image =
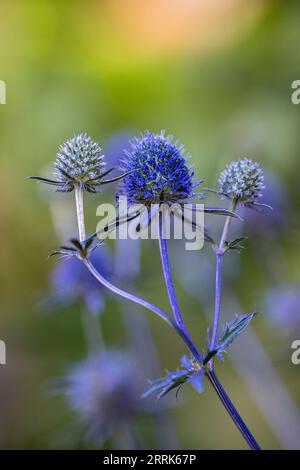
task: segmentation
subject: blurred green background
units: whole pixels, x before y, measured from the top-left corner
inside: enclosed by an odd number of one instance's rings
[[[267,173],[278,179],[284,191],[274,188],[279,207],[284,196],[284,220],[274,224],[271,230],[259,234],[260,219],[247,223],[244,231],[251,239],[242,255],[231,254],[224,265],[228,280],[224,304],[224,320],[234,316],[228,305],[238,302],[243,312],[259,310],[252,332],[266,356],[286,400],[274,401],[274,413],[281,409],[286,420],[293,419],[295,429],[299,430],[300,368],[291,363],[291,341],[300,338],[300,321],[294,303],[276,323],[264,311],[269,290],[299,284],[300,271],[299,234],[300,192],[299,186],[300,107],[291,103],[291,83],[300,77],[299,32],[300,2],[230,0],[226,1],[167,0],[35,1],[4,1],[0,5],[0,79],[5,81],[7,89],[6,105],[0,105],[1,211],[1,296],[0,337],[7,344],[7,365],[0,366],[0,448],[77,448],[77,444],[66,443],[62,435],[74,418],[61,400],[49,396],[44,385],[50,379],[63,375],[71,363],[85,357],[85,347],[78,305],[45,315],[40,301],[49,292],[49,274],[57,261],[46,257],[59,243],[49,204],[52,192],[24,178],[31,174],[49,175],[58,146],[76,133],[86,131],[105,148],[119,132],[137,133],[147,129],[154,131],[166,130],[184,143],[191,155],[199,177],[205,179],[205,186],[216,187],[218,174],[229,161],[246,155],[262,163]],[[244,443],[207,383],[205,393],[200,396],[186,385],[170,412],[180,447],[189,449],[246,448]],[[171,252],[180,304],[198,345],[205,347],[207,315],[212,310],[214,273],[206,264],[213,265],[213,258],[208,259],[208,247],[191,260],[181,245]],[[261,445],[271,449],[300,445],[300,434],[284,441],[272,419],[272,410],[265,414],[259,402],[265,391],[259,388],[259,377],[264,375],[259,362],[256,392],[252,392],[247,381],[247,362],[254,352],[247,345],[246,334],[238,340],[245,357],[242,374],[229,356],[217,368],[227,390]],[[168,310],[167,298],[160,274],[158,250],[154,242],[142,242],[142,272],[134,290]],[[185,348],[168,328],[150,314],[149,319],[162,369],[175,369]],[[127,342],[120,319],[121,304],[110,296],[101,318],[103,333],[108,344],[123,348]],[[113,201],[113,193],[87,197],[88,231],[94,230],[97,220],[94,210],[102,200]],[[176,269],[179,259],[197,261],[191,274],[188,263]],[[197,291],[197,283],[211,287]],[[220,230],[219,225],[212,221],[213,230]],[[141,310],[135,315],[149,315]],[[249,381],[255,380],[253,369]]]

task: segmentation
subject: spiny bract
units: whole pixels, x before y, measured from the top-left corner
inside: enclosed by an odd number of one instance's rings
[[[247,158],[243,158],[229,164],[219,177],[220,193],[230,198],[235,199],[247,205],[255,204],[256,200],[262,196],[262,190],[265,188],[264,183],[264,174],[260,165]]]
[[[119,195],[126,196],[130,204],[136,203],[151,204],[163,202],[181,202],[194,195],[194,189],[199,183],[193,182],[194,171],[187,164],[184,147],[177,142],[172,143],[172,136],[165,136],[164,131],[159,134],[154,134],[148,131],[139,138],[135,138],[131,143],[131,147],[127,150],[123,152],[125,156],[122,161],[124,171],[133,171],[125,177],[120,188]]]
[[[92,192],[96,191],[95,186],[100,183],[101,179],[104,175],[105,162],[103,160],[104,156],[103,156],[101,147],[85,133],[80,134],[75,136],[61,145],[54,164],[56,177],[58,181],[62,183],[62,191],[72,191],[77,184],[88,191]]]

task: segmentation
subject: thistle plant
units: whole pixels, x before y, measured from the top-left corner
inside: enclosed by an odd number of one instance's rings
[[[256,313],[237,316],[225,326],[222,333],[218,335],[221,306],[221,288],[223,257],[228,251],[239,249],[243,239],[229,240],[229,231],[232,218],[237,218],[236,208],[239,203],[250,206],[260,205],[258,201],[264,186],[263,172],[259,165],[247,158],[231,163],[219,177],[220,189],[215,192],[231,200],[229,209],[204,207],[203,212],[225,216],[224,227],[218,244],[212,237],[206,235],[205,239],[211,244],[216,254],[216,277],[214,313],[212,331],[209,340],[209,348],[201,354],[185,324],[184,318],[178,303],[173,281],[165,232],[163,213],[160,209],[165,204],[183,204],[196,198],[203,199],[204,195],[195,189],[201,185],[202,180],[196,180],[193,167],[189,166],[184,147],[162,132],[158,134],[146,132],[132,142],[130,147],[125,151],[122,166],[124,173],[110,181],[122,180],[118,190],[118,197],[125,195],[131,205],[137,203],[147,208],[154,203],[158,206],[158,240],[162,269],[172,314],[167,313],[160,308],[146,300],[121,289],[107,280],[96,268],[91,259],[91,253],[101,245],[96,237],[97,232],[87,237],[84,216],[83,195],[84,191],[95,192],[107,181],[102,179],[109,173],[104,171],[104,162],[101,150],[87,136],[80,136],[69,141],[61,147],[55,165],[58,174],[55,182],[46,179],[36,178],[47,183],[55,185],[59,191],[75,191],[75,197],[79,239],[75,238],[71,239],[71,245],[63,246],[54,253],[80,259],[97,281],[111,291],[125,299],[136,303],[153,312],[167,323],[182,339],[190,355],[182,357],[180,368],[173,372],[168,372],[166,376],[151,383],[144,396],[155,392],[161,397],[188,382],[199,392],[203,391],[205,376],[212,386],[225,408],[251,449],[258,450],[259,446],[224,389],[215,372],[215,359],[227,351],[231,344],[245,329]],[[112,225],[118,223],[112,220]],[[152,222],[149,216],[148,223]]]
[[[202,181],[197,182],[193,181],[194,173],[193,167],[188,166],[184,147],[178,142],[173,142],[171,136],[165,136],[163,131],[157,135],[153,134],[148,131],[139,138],[134,139],[131,143],[130,149],[124,151],[124,157],[122,161],[122,166],[125,172],[131,172],[127,177],[123,179],[120,192],[128,198],[129,203],[138,203],[147,204],[175,202],[184,201],[195,195],[194,190]]]
[[[29,179],[35,179],[47,184],[55,186],[58,192],[69,192],[81,189],[93,193],[99,192],[102,185],[116,181],[123,177],[124,175],[119,176],[108,180],[104,178],[113,171],[113,167],[107,170],[101,147],[84,132],[75,136],[60,146],[54,165],[54,175],[55,179],[51,179],[35,176],[30,176]]]
[[[248,158],[243,158],[229,164],[219,177],[220,193],[232,200],[238,201],[248,206],[260,204],[257,202],[262,195],[262,191],[265,189],[264,182],[264,174],[259,164]]]

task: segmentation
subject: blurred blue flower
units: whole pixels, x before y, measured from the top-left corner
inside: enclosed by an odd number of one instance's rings
[[[48,300],[47,304],[51,309],[59,307],[64,307],[77,302],[84,302],[85,306],[94,314],[99,314],[105,308],[105,301],[106,291],[89,272],[81,261],[75,257],[71,257],[57,264],[51,274],[50,283],[51,294]],[[102,247],[91,255],[91,260],[96,268],[103,276],[108,277],[111,275],[111,261],[109,253]]]
[[[252,232],[263,237],[271,237],[273,238],[277,236],[287,229],[288,218],[291,212],[291,201],[287,191],[281,179],[277,175],[271,174],[266,174],[265,180],[266,182],[266,187],[260,200],[261,204],[269,204],[273,210],[262,210],[248,211],[246,218],[245,216],[246,233]]]
[[[124,130],[122,131],[116,132],[112,134],[106,143],[105,148],[105,152],[106,160],[109,166],[117,169],[121,169],[120,168],[121,161],[124,154],[124,149],[126,149],[130,146],[129,141],[133,138],[134,134],[129,131]]]
[[[300,326],[300,287],[296,285],[283,284],[283,285],[269,289],[265,298],[265,311],[270,321],[278,326],[287,333],[291,332],[295,332],[295,329]]]
[[[114,350],[106,351],[96,353],[72,368],[65,378],[58,383],[58,389],[64,396],[70,408],[74,410],[79,417],[87,431],[87,439],[100,445],[105,440],[111,437],[114,432],[121,431],[123,425],[127,425],[133,420],[137,413],[143,409],[143,403],[140,399],[140,393],[138,369],[131,356],[125,353]]]
[[[122,167],[125,172],[135,170],[125,177],[121,184],[119,194],[127,197],[129,204],[139,203],[146,204],[153,204],[167,202],[181,202],[193,196],[194,196],[194,189],[200,182],[193,182],[194,173],[193,169],[187,165],[187,160],[184,147],[177,142],[173,143],[172,136],[165,136],[164,131],[159,134],[154,134],[148,131],[139,138],[134,138],[129,149],[124,151],[125,156],[122,161]]]

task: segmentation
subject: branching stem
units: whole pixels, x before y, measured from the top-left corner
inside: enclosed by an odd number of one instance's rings
[[[89,259],[85,258],[82,260],[89,271],[101,284],[116,294],[126,299],[134,302],[153,312],[159,316],[171,326],[176,331],[198,363],[201,368],[202,364],[202,357],[190,336],[184,324],[178,305],[172,280],[167,249],[166,240],[160,236],[160,246],[164,273],[170,301],[174,315],[175,321],[169,315],[159,308],[147,301],[139,297],[129,293],[115,286],[107,280],[98,272]],[[228,413],[246,441],[251,449],[256,450],[260,450],[259,446],[234,406],[229,397],[217,378],[216,373],[212,370],[207,370],[206,375]],[[85,238],[85,230],[83,204],[83,193],[80,191],[75,191],[76,206],[79,234],[83,242]]]

